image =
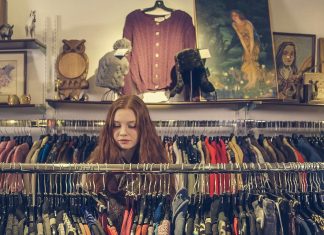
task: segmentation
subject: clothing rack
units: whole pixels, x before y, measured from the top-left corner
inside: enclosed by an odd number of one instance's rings
[[[164,120],[152,121],[158,127],[206,127],[229,126],[236,126],[252,128],[312,128],[320,130],[324,129],[324,120],[312,121],[268,121],[264,120],[242,119],[237,120]],[[5,127],[47,127],[51,128],[62,127],[86,127],[90,128],[97,127],[101,127],[105,124],[105,120],[71,120],[49,119],[38,119],[36,120],[0,120],[0,126]]]
[[[37,164],[15,163],[0,163],[0,173],[38,173],[51,174],[55,173],[60,174],[93,173],[128,173],[149,174],[156,173],[161,174],[184,173],[206,174],[215,173],[245,173],[290,172],[310,172],[317,173],[324,170],[324,162],[318,162],[316,163],[265,163],[259,164],[247,163],[243,163],[243,165],[235,164]]]

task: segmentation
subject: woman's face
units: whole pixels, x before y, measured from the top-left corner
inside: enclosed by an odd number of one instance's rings
[[[295,51],[293,46],[291,45],[289,45],[285,47],[283,51],[282,58],[283,64],[286,66],[291,66],[295,59]]]
[[[238,13],[233,11],[231,14],[232,21],[234,22],[238,22],[240,19],[240,17]]]
[[[121,149],[126,150],[130,149],[136,146],[138,142],[138,130],[136,124],[136,117],[134,112],[130,109],[120,109],[116,111],[114,119],[113,128],[113,137],[114,139]]]

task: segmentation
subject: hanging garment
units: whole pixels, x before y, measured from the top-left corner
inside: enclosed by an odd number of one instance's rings
[[[130,72],[125,78],[124,94],[142,93],[146,91],[160,90],[169,87],[172,81],[171,77],[171,71],[175,64],[174,57],[176,53],[186,48],[195,48],[196,40],[195,30],[193,24],[192,19],[188,14],[183,11],[177,10],[172,12],[168,18],[151,15],[146,14],[140,10],[136,10],[127,15],[123,33],[123,37],[129,39],[132,45],[132,51],[129,56],[130,68]],[[160,22],[156,20],[163,18]]]
[[[182,234],[185,228],[185,219],[189,201],[188,191],[184,188],[181,188],[176,194],[172,202],[172,212],[173,210],[172,217],[172,222],[174,226],[174,234]]]

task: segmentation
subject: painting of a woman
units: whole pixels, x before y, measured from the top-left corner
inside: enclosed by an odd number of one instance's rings
[[[276,75],[272,35],[270,21],[268,0],[251,0],[247,1],[237,0],[195,0],[195,4],[197,27],[197,48],[208,48],[212,59],[205,61],[210,74],[209,78],[216,90],[218,100],[229,100],[238,99],[242,100],[259,99],[270,99],[277,98],[278,93]]]
[[[279,46],[276,55],[277,76],[278,82],[278,86],[279,94],[280,98],[293,98],[296,94],[297,90],[298,70],[296,62],[296,45],[292,42],[282,42]]]
[[[241,70],[244,75],[243,78],[247,80],[247,84],[245,86],[246,90],[247,89],[255,88],[258,77],[259,72],[260,74],[260,66],[258,61],[260,52],[260,46],[259,41],[255,39],[255,34],[256,36],[255,30],[252,23],[248,20],[246,18],[243,13],[238,10],[232,10],[231,12],[232,26],[237,34],[238,37],[242,45],[243,49],[243,54],[242,59],[243,63],[241,67]]]
[[[302,74],[310,69],[314,65],[313,61],[312,56],[306,55],[302,56],[299,54],[303,54],[300,49],[297,56],[297,47],[295,42],[291,40],[282,40],[277,48],[276,53],[276,63],[278,84],[279,98],[288,99],[296,99],[298,95],[298,88],[301,83]],[[299,57],[299,63],[297,62]]]

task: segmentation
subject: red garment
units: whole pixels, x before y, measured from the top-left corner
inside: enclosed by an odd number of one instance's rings
[[[233,227],[234,233],[234,235],[239,235],[238,220],[238,218],[236,217],[234,217]]]
[[[3,189],[4,187],[8,188],[8,186],[10,186],[7,182],[6,180],[9,174],[10,173],[4,173],[6,174],[1,174],[0,177],[0,189]],[[8,154],[4,156],[6,158],[4,162],[6,163],[10,163],[12,158],[13,158],[16,147],[15,145],[8,153]],[[5,152],[7,150],[6,148]],[[7,184],[6,186],[4,185]]]
[[[107,215],[108,214],[103,213],[99,215],[98,220],[100,223],[102,228],[106,228],[108,224]]]
[[[171,76],[171,71],[175,64],[174,56],[180,51],[187,48],[196,48],[196,37],[195,30],[191,16],[185,12],[180,10],[176,10],[172,12],[170,17],[156,23],[155,19],[165,18],[146,14],[140,10],[135,10],[127,15],[123,33],[123,37],[129,39],[132,44],[132,51],[129,56],[130,68],[129,74],[125,77],[124,94],[134,94],[133,88],[134,84],[140,93],[151,90],[160,90],[170,86],[172,81]]]
[[[107,228],[106,230],[108,235],[118,235],[118,233],[115,227],[113,225],[112,227],[108,225],[107,225],[106,229]]]
[[[135,235],[141,235],[142,227],[142,225],[137,225]]]
[[[9,141],[2,141],[4,142],[0,142],[0,156],[3,150],[4,151],[8,142]]]
[[[123,217],[123,220],[121,228],[121,235],[126,235],[126,230],[127,222],[129,214],[129,210],[127,209],[125,209]]]
[[[8,142],[4,150],[1,152],[0,157],[0,162],[6,162],[6,160],[7,156],[11,150],[16,144],[15,140],[12,140],[8,141]]]
[[[142,227],[141,235],[147,235],[148,234],[148,230],[149,226],[148,224],[144,224]]]
[[[132,207],[129,213],[129,215],[127,221],[126,228],[125,232],[127,233],[124,234],[120,234],[123,235],[127,235],[131,234],[131,230],[132,228],[134,215],[133,210],[133,209]]]
[[[88,225],[86,224],[84,224],[84,228],[86,233],[86,235],[91,235],[91,233]]]
[[[214,174],[210,174],[209,177],[209,188],[210,196],[212,197],[214,194],[216,188],[216,192],[218,196],[219,194],[219,184],[216,182],[219,182],[218,175]],[[210,163],[212,164],[216,164],[217,162],[216,158],[217,152],[216,148],[209,143],[209,138],[206,138],[205,140],[205,144],[210,156]]]
[[[26,158],[29,151],[29,146],[27,143],[23,143],[15,148],[15,151],[12,157],[12,159],[7,159],[12,163],[24,163]],[[20,192],[24,189],[23,182],[23,178],[22,174],[8,174],[7,179],[8,185],[10,185],[9,189],[10,189],[11,192]]]
[[[218,144],[217,145],[219,149],[220,157],[220,163],[228,164],[229,162],[227,156],[226,146],[223,140],[221,139],[220,139]],[[221,174],[222,178],[222,185],[224,184],[225,191],[228,192],[230,191],[230,174]],[[225,182],[223,181],[225,180]],[[225,176],[225,179],[224,178]]]

